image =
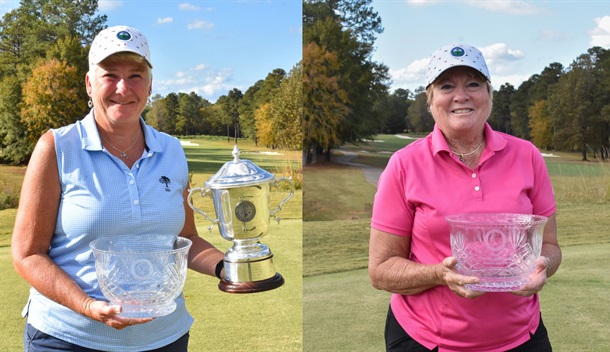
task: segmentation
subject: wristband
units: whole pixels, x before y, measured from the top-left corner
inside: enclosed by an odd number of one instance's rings
[[[218,279],[222,279],[221,276],[221,272],[224,267],[224,259],[218,262],[215,268],[215,275]]]

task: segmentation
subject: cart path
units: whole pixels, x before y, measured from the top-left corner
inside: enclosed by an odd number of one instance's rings
[[[335,150],[342,155],[338,155],[335,159],[336,162],[342,164],[355,167],[362,169],[364,175],[366,180],[371,184],[377,188],[378,181],[383,169],[374,167],[368,165],[352,162],[359,154],[355,152],[346,151],[342,150]]]

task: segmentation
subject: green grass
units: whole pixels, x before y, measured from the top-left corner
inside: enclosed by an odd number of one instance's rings
[[[11,237],[14,225],[15,218],[16,214],[16,209],[6,209],[4,210],[0,210],[0,247],[10,246]]]
[[[610,304],[608,300],[608,294],[610,287],[607,271],[610,266],[610,243],[567,246],[563,247],[564,258],[560,269],[545,287],[540,296],[542,313],[555,351],[559,352],[566,351],[610,351],[610,335],[608,335],[608,316],[610,316]]]
[[[303,221],[314,220],[348,220],[362,218],[370,218],[373,200],[377,188],[367,183],[360,169],[353,167],[346,167],[338,165],[326,165],[322,166],[306,167],[306,179],[303,190],[306,195],[307,209],[304,209]]]
[[[375,290],[369,283],[367,269],[356,270],[304,278],[303,287],[304,302],[303,317],[303,351],[312,352],[324,351],[343,352],[351,351],[364,352],[375,352],[384,351],[383,332],[385,320],[391,296],[388,292]]]
[[[261,240],[273,251],[275,268],[285,278],[285,284],[278,289],[252,294],[229,294],[218,290],[218,280],[189,271],[185,285],[184,293],[189,311],[195,319],[191,332],[189,347],[193,351],[302,351],[302,191],[297,189],[291,200],[286,203],[278,214],[282,219],[279,225],[272,219],[269,233]],[[22,351],[23,320],[20,315],[27,300],[29,286],[13,269],[10,254],[10,242],[16,209],[0,210],[0,272],[4,273],[0,285],[0,351]],[[185,139],[200,145],[184,147],[192,174],[192,187],[199,187],[226,162],[232,160],[233,141],[198,138]],[[255,146],[252,142],[240,140],[241,158],[250,160],[277,177],[290,165],[298,170],[300,166],[300,152],[271,150]],[[217,227],[210,232],[207,227],[209,223],[200,215],[196,213],[196,223],[200,235],[225,252],[232,244],[220,236]],[[11,179],[12,188],[20,188],[24,169],[0,167],[1,174],[5,180],[5,170],[15,171],[17,176]],[[270,205],[273,209],[287,195],[286,191],[274,189],[270,193]],[[197,199],[197,204],[215,218],[211,199]]]
[[[357,209],[369,209],[374,197],[362,173],[355,168],[331,164],[305,168],[303,241],[304,285],[303,351],[379,351],[384,349],[383,332],[390,294],[371,287],[366,269],[368,257],[368,243],[370,228],[370,215]],[[610,314],[610,302],[607,297],[610,281],[607,272],[610,267],[610,235],[607,230],[610,226],[608,190],[610,186],[610,164],[596,161],[580,162],[580,155],[557,153],[560,158],[545,158],[554,187],[557,204],[558,237],[564,254],[562,265],[541,293],[542,312],[555,352],[587,351],[610,351],[610,338],[607,333],[607,318]],[[390,156],[389,149],[402,147],[411,141],[389,136],[379,136],[385,142],[371,142],[364,146],[348,146],[341,149],[360,153],[353,162],[383,168]],[[350,200],[354,189],[361,191]],[[345,216],[355,212],[357,216]],[[342,330],[337,334],[336,326]]]
[[[368,244],[370,229],[370,219],[364,219],[325,221],[303,221],[303,275],[306,277],[352,270],[368,267]]]
[[[195,145],[185,145],[184,148],[189,164],[189,168],[191,172],[201,174],[214,174],[227,162],[233,160],[232,152],[234,141],[228,142],[226,140],[212,140],[204,138],[195,138],[182,138],[182,141],[187,141]],[[300,162],[301,151],[273,150],[255,145],[251,140],[239,140],[237,145],[240,151],[240,159],[250,160],[258,166],[272,173],[277,176],[285,169],[289,166],[300,169],[301,161]]]

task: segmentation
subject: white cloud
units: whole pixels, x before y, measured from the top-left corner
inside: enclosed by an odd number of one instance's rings
[[[542,8],[536,6],[528,2],[520,0],[493,0],[489,1],[477,0],[465,0],[463,1],[454,1],[451,3],[462,3],[469,6],[483,9],[494,12],[502,12],[517,15],[528,15],[539,14],[545,12]],[[416,6],[422,6],[446,3],[448,1],[438,0],[407,0],[407,3]]]
[[[158,18],[156,24],[160,25],[170,23],[172,23],[174,19],[171,17],[167,17],[163,18]]]
[[[591,38],[590,42],[591,46],[599,46],[607,48],[610,47],[610,16],[603,16],[605,17],[600,17],[593,19],[596,23],[597,27],[590,31]]]
[[[496,43],[489,46],[479,48],[483,54],[491,75],[492,82],[497,82],[496,78],[505,75],[510,75],[511,72],[514,72],[515,65],[525,57],[525,54],[520,50],[514,50],[509,48],[507,44],[503,43]]]
[[[504,43],[496,43],[486,47],[479,48],[483,54],[487,62],[492,61],[514,61],[522,59],[526,55],[520,50],[515,50],[508,48],[508,45]]]
[[[188,24],[187,28],[190,30],[195,29],[208,30],[213,28],[215,24],[207,22],[200,20],[202,21],[195,21]]]
[[[218,72],[212,76],[208,76],[205,81],[206,84],[198,88],[202,89],[207,95],[211,96],[220,91],[229,90],[234,88],[231,85],[227,83],[231,75],[231,71],[223,71]]]
[[[531,75],[507,74],[505,75],[496,75],[491,77],[494,90],[499,90],[501,86],[506,83],[510,83],[512,85],[517,89],[523,82],[529,79]]]
[[[425,75],[425,71],[429,58],[423,58],[415,61],[409,65],[405,68],[394,70],[390,70],[390,74],[393,81],[418,81],[422,82]]]
[[[200,8],[198,6],[188,3],[183,3],[179,4],[179,10],[190,11],[198,11]]]
[[[199,64],[185,71],[180,71],[176,73],[175,78],[171,79],[157,81],[154,83],[155,91],[161,94],[166,94],[170,92],[182,92],[187,93],[194,92],[204,98],[214,101],[221,95],[225,94],[230,90],[234,88],[242,89],[232,82],[233,71],[230,69],[212,69],[203,64]]]
[[[113,0],[101,0],[99,1],[98,2],[98,7],[99,11],[109,11],[119,7],[123,7],[123,1]]]

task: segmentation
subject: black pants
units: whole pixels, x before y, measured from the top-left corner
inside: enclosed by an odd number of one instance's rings
[[[438,351],[438,346],[431,350],[420,344],[407,334],[397,321],[391,309],[389,307],[386,323],[385,330],[386,352],[423,352]],[[530,332],[530,340],[519,346],[506,352],[552,352],[552,348],[548,336],[547,331],[542,321],[541,317],[539,325],[533,336]]]
[[[44,352],[59,351],[82,352],[101,352],[103,351],[85,348],[53,337],[38,330],[29,324],[26,324],[24,335],[24,352]],[[186,352],[188,348],[189,333],[187,333],[174,342],[158,349],[147,351],[150,352]]]

